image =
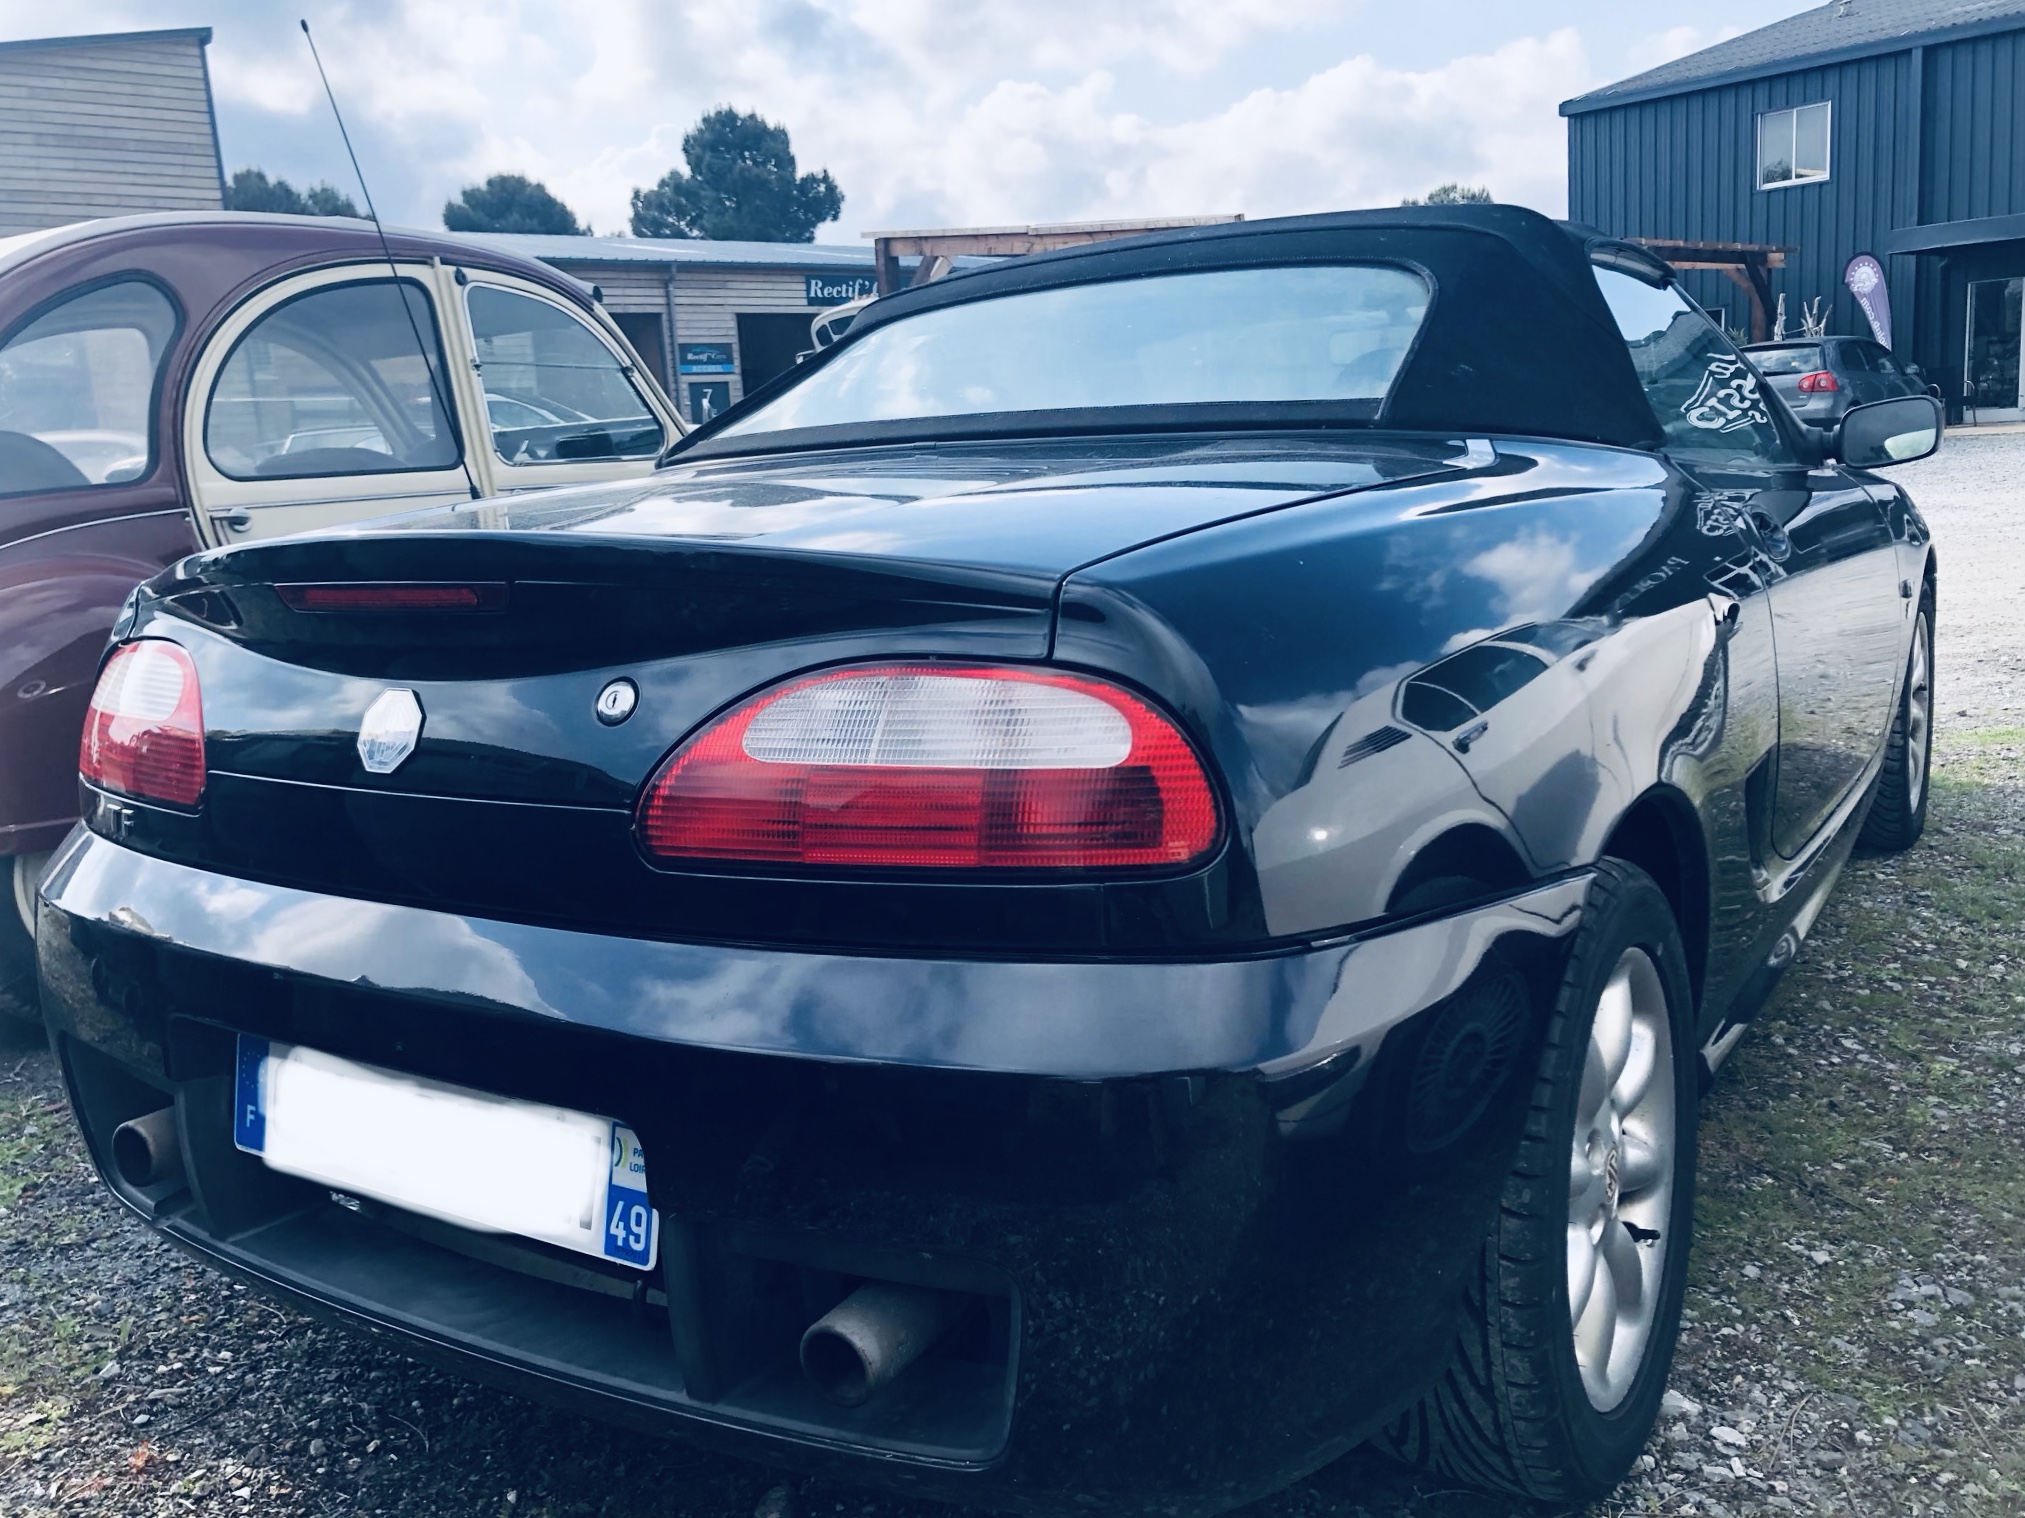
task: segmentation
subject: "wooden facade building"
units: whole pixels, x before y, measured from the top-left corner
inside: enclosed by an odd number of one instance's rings
[[[153,211],[217,211],[223,204],[223,177],[206,58],[209,28],[183,29],[0,42],[0,237],[99,217]]]
[[[873,249],[861,246],[518,234],[459,234],[469,240],[541,260],[592,286],[644,362],[653,370],[686,419],[700,423],[795,363],[796,354],[813,347],[809,325],[823,310],[875,292]]]

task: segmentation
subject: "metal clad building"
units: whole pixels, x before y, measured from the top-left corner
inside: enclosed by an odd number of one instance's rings
[[[206,27],[0,43],[0,237],[103,216],[137,212],[218,210],[222,205],[223,179],[205,53],[211,34]]]
[[[874,292],[874,254],[870,247],[755,242],[501,234],[458,234],[467,240],[547,262],[598,290],[604,305],[688,420],[704,421],[793,364],[797,354],[811,347],[810,323],[824,309]]]
[[[1838,0],[1567,102],[1570,217],[1618,235],[1787,247],[1787,266],[1771,273],[1773,291],[1785,294],[1790,333],[1805,302],[1820,296],[1831,313],[1830,332],[1865,333],[1869,326],[1841,279],[1853,255],[1874,253],[1887,269],[1895,347],[1940,384],[1956,417],[1965,401],[1978,420],[2025,417],[2021,355],[2025,278],[2025,0]],[[1719,273],[1691,270],[1683,276],[1695,296],[1739,325],[1740,291]]]

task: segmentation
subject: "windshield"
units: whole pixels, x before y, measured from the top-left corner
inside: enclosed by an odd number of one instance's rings
[[[923,418],[1095,408],[1320,401],[1380,401],[1388,392],[1431,299],[1426,279],[1402,268],[1374,265],[1324,265],[1226,270],[1156,276],[1018,293],[925,311],[864,334],[780,396],[724,429],[723,436]]]
[[[1818,371],[1826,367],[1823,349],[1814,345],[1797,345],[1787,347],[1746,350],[1762,374],[1768,376],[1798,375]]]

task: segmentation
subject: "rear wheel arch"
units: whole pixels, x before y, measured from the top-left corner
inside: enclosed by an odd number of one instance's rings
[[[1646,792],[1619,817],[1600,853],[1638,866],[1659,886],[1673,912],[1679,930],[1695,1006],[1702,1002],[1710,943],[1710,893],[1707,848],[1693,804],[1679,791],[1661,784]]]
[[[1393,883],[1387,895],[1387,915],[1409,915],[1528,884],[1535,877],[1511,839],[1485,823],[1463,823],[1447,829],[1419,847]]]

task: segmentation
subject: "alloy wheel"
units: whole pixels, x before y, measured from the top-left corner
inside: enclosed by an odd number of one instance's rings
[[[1575,1357],[1589,1401],[1601,1412],[1615,1408],[1629,1392],[1649,1346],[1666,1264],[1674,1184],[1675,1114],[1672,1032],[1663,981],[1645,950],[1631,946],[1620,957],[1597,1004],[1577,1099],[1571,1159],[1567,1245],[1568,1300]]]
[[[1908,678],[1905,715],[1906,783],[1906,803],[1909,811],[1918,811],[1927,777],[1932,699],[1931,683],[1930,632],[1926,613],[1922,610],[1916,623]]]

